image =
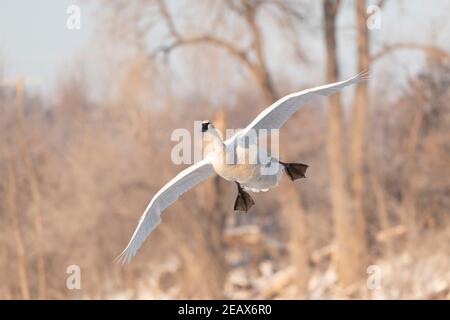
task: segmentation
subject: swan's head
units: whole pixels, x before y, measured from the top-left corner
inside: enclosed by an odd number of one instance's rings
[[[207,120],[203,120],[205,121],[202,121],[202,130],[201,128],[202,133],[205,133],[213,129],[214,129],[214,127],[211,121]]]
[[[202,121],[201,131],[203,135],[204,139],[212,139],[213,137],[218,138],[220,139],[218,140],[222,140],[221,134],[220,133],[214,126],[212,122],[208,120],[203,120],[205,121]]]
[[[223,144],[222,136],[220,132],[215,128],[211,121],[206,120],[202,122],[202,125],[201,129],[203,142],[205,147],[208,146],[209,148],[216,149],[222,146]]]

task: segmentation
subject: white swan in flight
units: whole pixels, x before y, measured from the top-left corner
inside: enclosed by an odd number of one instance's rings
[[[144,241],[161,221],[160,214],[178,199],[181,195],[212,175],[216,174],[229,181],[233,181],[237,184],[238,192],[234,207],[235,210],[246,212],[255,203],[246,191],[265,191],[277,185],[284,170],[292,181],[305,177],[305,173],[308,166],[304,164],[286,163],[268,155],[261,159],[260,155],[265,153],[257,150],[258,157],[250,152],[255,142],[255,137],[267,132],[268,130],[281,128],[291,115],[314,96],[328,96],[347,86],[355,84],[367,79],[367,73],[362,73],[347,80],[313,88],[290,94],[280,99],[260,113],[247,127],[224,142],[219,134],[210,121],[203,121],[202,126],[203,138],[208,144],[208,153],[204,159],[182,171],[155,194],[140,219],[137,227],[126,248],[115,260],[126,264],[134,257]]]

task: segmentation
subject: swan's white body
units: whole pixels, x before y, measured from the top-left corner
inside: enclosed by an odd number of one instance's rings
[[[283,166],[280,165],[277,158],[273,157],[264,149],[259,146],[256,140],[251,142],[247,140],[237,140],[231,139],[224,142],[219,133],[213,128],[205,132],[203,140],[207,145],[206,157],[210,160],[215,172],[224,179],[237,182],[247,190],[254,192],[267,191],[277,185],[283,172]]]
[[[145,210],[131,239],[124,251],[118,256],[117,261],[128,262],[134,257],[143,242],[161,221],[161,212],[171,205],[184,193],[215,173],[227,180],[238,182],[249,191],[265,191],[277,185],[283,169],[279,164],[277,159],[270,156],[254,158],[258,153],[254,151],[250,152],[250,157],[253,161],[248,160],[249,151],[255,143],[249,143],[247,138],[256,134],[256,139],[249,139],[255,141],[269,130],[281,128],[288,118],[310,99],[318,95],[328,96],[347,86],[358,83],[366,78],[366,74],[360,74],[350,79],[293,93],[282,98],[260,113],[246,128],[224,142],[213,127],[204,134],[205,139],[210,141],[209,149],[205,159],[189,167],[181,172],[164,186],[153,198]],[[227,161],[226,156],[235,157],[237,162]],[[262,172],[268,168],[270,175]]]

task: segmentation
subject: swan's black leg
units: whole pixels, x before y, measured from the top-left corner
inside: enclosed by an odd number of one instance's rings
[[[234,206],[234,210],[237,211],[247,212],[254,204],[254,202],[250,195],[245,191],[243,189],[241,185],[237,182],[236,182],[238,189],[238,193]]]

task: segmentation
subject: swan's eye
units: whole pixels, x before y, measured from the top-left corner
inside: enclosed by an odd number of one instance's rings
[[[203,122],[202,125],[202,133],[206,132],[208,129],[210,123],[208,122]]]

